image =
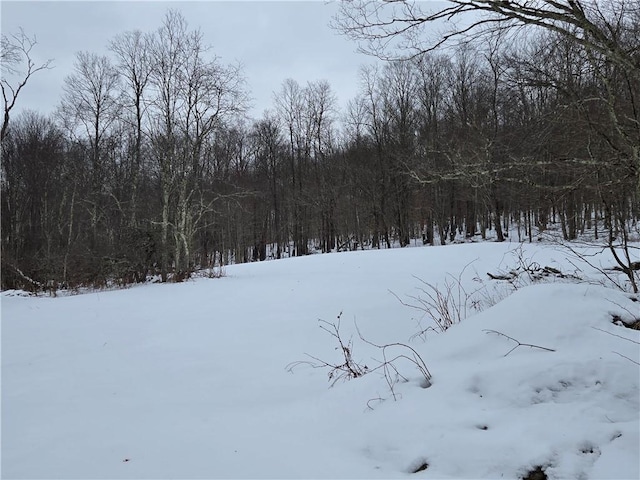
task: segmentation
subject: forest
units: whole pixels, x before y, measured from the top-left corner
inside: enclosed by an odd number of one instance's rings
[[[192,28],[178,11],[169,11],[155,32],[124,31],[109,42],[107,56],[84,50],[76,54],[74,71],[67,77],[56,114],[48,117],[31,110],[10,117],[21,87],[5,80],[4,71],[27,61],[27,74],[40,74],[28,55],[34,45],[26,34],[2,35],[4,118],[2,133],[1,211],[2,289],[49,290],[87,286],[126,285],[157,276],[163,281],[182,281],[198,269],[314,253],[425,244],[439,245],[492,235],[503,242],[510,226],[517,226],[518,241],[535,241],[546,229],[557,225],[565,241],[573,241],[586,231],[609,246],[638,237],[640,212],[640,12],[636,9],[614,10],[593,20],[605,49],[546,27],[522,34],[501,28],[446,49],[426,49],[418,54],[360,69],[359,94],[341,109],[328,81],[321,79],[303,84],[288,78],[273,95],[273,106],[259,118],[247,117],[250,96],[240,67],[220,61],[197,28]]]

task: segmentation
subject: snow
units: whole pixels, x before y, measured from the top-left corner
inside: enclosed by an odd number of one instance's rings
[[[638,296],[596,284],[602,280],[597,271],[579,263],[558,247],[540,244],[479,243],[461,245],[333,254],[225,267],[227,276],[220,279],[199,278],[180,284],[150,284],[123,290],[53,298],[29,297],[13,291],[2,294],[2,477],[12,478],[520,478],[539,465],[550,478],[640,478],[640,365],[640,332],[613,323],[614,316],[627,324],[640,316]],[[310,359],[305,353],[334,364],[343,361],[334,338],[319,328],[319,319],[334,323],[341,312],[341,337],[351,341],[355,360],[374,368],[382,353],[358,337],[356,325],[365,339],[377,343],[401,342],[415,348],[430,369],[432,385],[426,389],[413,363],[399,360],[396,367],[407,379],[389,388],[381,370],[329,387],[328,370],[301,365],[289,370],[291,362]],[[415,334],[432,324],[424,312],[400,304],[422,295],[425,281],[440,288],[458,278],[466,292],[475,292],[466,307],[467,318],[444,333]],[[517,256],[582,277],[581,283],[553,277],[532,286],[526,279],[511,283],[489,280],[486,274],[515,269]],[[603,253],[601,265],[614,265]],[[427,463],[426,470],[410,473]]]

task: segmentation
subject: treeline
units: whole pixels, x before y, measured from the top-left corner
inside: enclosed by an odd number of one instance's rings
[[[414,238],[427,244],[443,244],[461,237],[485,236],[490,229],[503,241],[506,226],[517,222],[525,239],[558,222],[567,241],[589,228],[611,241],[639,229],[640,81],[637,71],[609,61],[606,57],[564,37],[546,33],[520,41],[504,32],[446,53],[427,53],[409,61],[362,69],[360,94],[341,112],[328,81],[317,81],[302,85],[287,79],[274,95],[274,107],[257,120],[245,118],[249,96],[239,67],[224,64],[208,50],[199,31],[190,29],[179,13],[169,12],[159,30],[150,33],[127,32],[112,39],[109,56],[78,52],[74,72],[67,78],[57,114],[49,118],[29,111],[12,120],[2,138],[2,288],[49,289],[142,282],[150,275],[160,275],[163,281],[183,279],[195,269],[233,263],[333,251],[408,245]],[[619,37],[622,47],[638,51],[637,26],[622,25]]]

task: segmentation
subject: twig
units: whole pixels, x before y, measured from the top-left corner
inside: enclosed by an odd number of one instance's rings
[[[385,357],[385,363],[389,363],[400,358],[404,358],[414,363],[424,377],[427,382],[430,382],[432,376],[421,356],[417,353],[415,349],[408,345],[401,343],[393,343],[381,345],[376,344],[364,338],[361,333],[359,328],[356,323],[355,326],[359,336],[363,342],[382,350]],[[412,358],[402,354],[389,361],[386,360],[386,355],[385,350],[390,347],[398,347],[408,349],[412,354]]]
[[[626,340],[636,344],[640,345],[640,342],[636,341],[637,340],[630,339],[620,335],[615,334],[599,328],[597,327],[591,326],[591,328],[595,329],[607,334]]]
[[[484,332],[487,333],[493,333],[511,340],[517,343],[517,345],[507,352],[504,356],[505,357],[517,348],[521,346],[524,346],[532,348],[536,348],[547,351],[555,352],[555,350],[549,348],[527,343],[522,343],[512,337],[498,331],[485,329]]]
[[[626,359],[627,359],[633,363],[640,366],[640,363],[628,357],[617,352],[613,351],[612,353],[616,354]]]
[[[382,397],[376,397],[378,398],[373,398],[367,401],[367,406],[370,410],[374,410],[374,409],[371,405],[370,406],[371,402],[376,401],[383,404],[384,400]]]
[[[429,330],[444,332],[455,324],[459,323],[467,317],[470,303],[477,311],[479,302],[475,300],[475,296],[484,286],[480,287],[471,293],[467,292],[462,283],[462,277],[467,268],[476,260],[465,265],[457,278],[450,274],[445,278],[444,285],[432,284],[414,276],[423,286],[416,289],[422,293],[415,296],[407,295],[414,303],[405,302],[393,292],[389,291],[402,305],[423,312],[423,316],[418,322],[420,327],[420,321],[425,317],[431,319],[435,325],[435,328],[426,328],[411,337],[422,336]]]
[[[614,277],[607,272],[605,268],[598,266],[587,258],[591,257],[595,257],[607,250],[607,247],[597,246],[597,249],[594,253],[590,254],[586,252],[580,252],[566,242],[560,242],[552,240],[555,243],[561,246],[561,248],[568,250],[572,254],[579,260],[583,262],[604,276],[613,285],[617,288],[625,292],[626,290],[623,285],[618,282]],[[586,246],[592,246],[588,242]]]
[[[622,309],[628,313],[630,317],[634,318],[634,322],[640,320],[640,318],[636,318],[636,314],[631,311],[627,308],[621,305],[620,304],[609,299],[607,299],[608,302]]]
[[[297,367],[303,365],[310,366],[313,368],[329,368],[328,377],[332,387],[339,380],[348,380],[360,377],[369,372],[369,368],[356,362],[353,358],[352,351],[352,341],[350,340],[345,344],[340,335],[340,328],[342,312],[340,312],[335,323],[331,323],[321,319],[319,327],[337,340],[339,346],[335,349],[340,351],[344,359],[344,363],[330,363],[312,355],[305,353],[306,356],[314,361],[298,361],[290,363],[285,367],[287,371],[292,372]]]

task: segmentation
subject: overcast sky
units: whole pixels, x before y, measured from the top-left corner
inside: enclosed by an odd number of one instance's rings
[[[72,72],[75,52],[83,50],[107,54],[106,44],[118,33],[138,29],[144,32],[155,30],[159,27],[167,10],[173,8],[182,12],[191,28],[201,28],[205,40],[224,63],[241,62],[255,106],[249,114],[257,118],[265,108],[272,107],[272,95],[286,78],[293,78],[303,85],[308,81],[325,79],[329,81],[338,98],[341,107],[356,94],[358,86],[358,73],[360,65],[373,62],[373,58],[357,53],[356,45],[329,28],[328,23],[338,7],[334,2],[312,1],[211,1],[189,2],[132,1],[108,2],[80,1],[71,2],[51,1],[1,1],[1,27],[4,34],[12,33],[22,27],[27,34],[37,36],[38,45],[34,49],[33,56],[37,63],[53,57],[55,68],[35,75],[20,96],[16,110],[33,109],[46,114],[52,112],[60,99],[64,77]]]

